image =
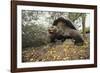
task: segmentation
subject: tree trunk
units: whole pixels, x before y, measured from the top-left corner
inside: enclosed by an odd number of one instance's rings
[[[85,22],[86,16],[84,14],[82,17],[82,23],[83,35],[84,40],[86,36],[85,33],[86,35],[85,28]]]

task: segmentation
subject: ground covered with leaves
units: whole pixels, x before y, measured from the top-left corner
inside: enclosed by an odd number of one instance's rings
[[[75,45],[72,43],[70,43],[70,44],[66,42],[58,44],[52,44],[54,45],[49,44],[44,46],[33,48],[35,47],[29,48],[24,48],[24,50],[22,52],[22,62],[31,62],[46,61],[57,61],[72,60],[78,60],[85,59],[89,59],[90,55],[89,50],[89,42],[85,41],[84,45],[80,46]]]

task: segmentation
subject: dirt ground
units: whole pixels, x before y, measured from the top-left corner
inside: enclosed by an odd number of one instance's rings
[[[70,44],[66,42],[58,44],[54,44],[52,45],[50,44],[43,46],[35,48],[34,47],[30,48],[26,48],[26,49],[22,51],[22,62],[31,62],[46,61],[57,61],[72,60],[76,60],[89,59],[90,55],[89,49],[90,50],[89,46],[89,42],[87,41],[85,41],[84,45],[80,46],[75,45],[72,43],[70,43]]]

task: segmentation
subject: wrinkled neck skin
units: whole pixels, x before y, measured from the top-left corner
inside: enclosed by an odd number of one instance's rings
[[[56,27],[58,28],[57,32],[62,35],[64,36],[68,35],[66,36],[69,36],[69,34],[72,29],[68,27],[64,26],[59,26],[61,27]]]

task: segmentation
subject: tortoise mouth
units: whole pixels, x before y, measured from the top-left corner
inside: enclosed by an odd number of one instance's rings
[[[51,34],[55,34],[55,32],[51,30],[51,31],[48,32]]]
[[[49,32],[50,34],[54,34],[54,32]]]

